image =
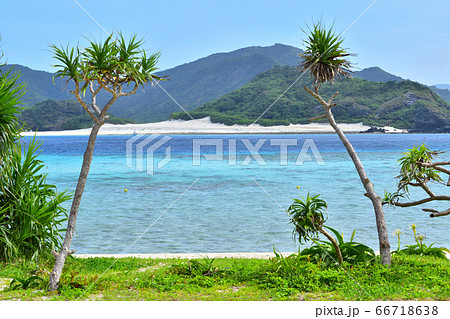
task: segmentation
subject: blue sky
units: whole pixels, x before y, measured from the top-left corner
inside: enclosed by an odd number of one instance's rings
[[[337,33],[344,32],[375,0],[270,1],[266,0],[190,1],[169,0],[165,1],[126,1],[86,0],[76,0],[107,30],[122,30],[127,36],[136,33],[146,40],[146,47],[151,51],[162,51],[159,67],[165,69],[203,57],[213,53],[230,51],[243,47],[256,45],[267,46],[279,43],[302,47],[303,29],[309,24],[320,19],[329,25],[334,22]],[[450,0],[379,0],[345,35],[344,46],[357,55],[352,61],[360,68],[379,66],[391,73],[427,84],[450,83]],[[84,36],[97,38],[106,36],[104,32],[73,0],[5,1],[0,12],[0,24],[1,48],[8,63],[17,63],[41,70],[51,71],[52,57],[47,44],[82,44]]]

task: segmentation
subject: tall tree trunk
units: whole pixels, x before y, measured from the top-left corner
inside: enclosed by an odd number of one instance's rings
[[[95,121],[90,134],[86,150],[84,154],[82,166],[70,211],[67,228],[63,245],[61,251],[56,256],[55,266],[50,274],[49,283],[49,291],[53,291],[57,290],[62,271],[66,258],[71,253],[70,248],[75,229],[78,212],[82,196],[86,183],[90,167],[92,161],[95,143],[98,132],[104,122],[104,119],[100,121]]]
[[[385,265],[390,265],[391,263],[390,245],[388,237],[387,228],[385,222],[381,198],[376,193],[374,190],[373,185],[368,178],[361,162],[351,143],[349,141],[345,135],[338,126],[330,109],[336,104],[332,104],[333,100],[340,92],[335,92],[331,98],[326,103],[319,94],[319,88],[317,85],[314,92],[307,87],[304,87],[306,91],[318,100],[323,106],[325,110],[325,114],[310,119],[310,121],[320,119],[326,117],[344,145],[353,162],[358,173],[361,181],[366,191],[365,196],[369,197],[372,202],[374,209],[376,220],[381,258],[381,263]]]
[[[331,242],[335,249],[337,255],[338,261],[338,263],[341,265],[343,263],[343,259],[341,251],[339,246],[335,239],[326,231],[321,227],[319,227],[318,230]]]
[[[391,263],[390,243],[389,242],[387,229],[385,221],[381,198],[376,193],[372,184],[367,176],[364,168],[357,154],[352,145],[337,124],[331,111],[331,108],[325,108],[327,119],[337,134],[344,145],[353,162],[358,173],[361,181],[366,191],[366,195],[372,202],[374,208],[379,241],[381,263],[385,265],[390,265]]]

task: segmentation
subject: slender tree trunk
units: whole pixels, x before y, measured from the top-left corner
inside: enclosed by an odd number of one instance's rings
[[[306,86],[305,90],[318,100],[323,106],[325,110],[325,114],[309,119],[312,121],[326,117],[346,148],[352,160],[359,175],[361,181],[366,191],[365,196],[369,197],[372,202],[374,209],[376,219],[381,259],[381,263],[385,265],[390,265],[391,263],[390,245],[388,237],[387,228],[385,222],[381,198],[376,193],[374,190],[373,185],[368,178],[366,174],[363,166],[359,158],[352,145],[338,126],[330,109],[336,104],[332,104],[333,100],[340,92],[335,92],[331,98],[326,103],[319,94],[319,89],[317,85],[314,92]]]
[[[104,123],[104,119],[96,121],[92,128],[89,138],[86,150],[84,154],[82,166],[69,215],[68,224],[63,245],[61,251],[56,256],[55,266],[50,274],[49,285],[49,291],[53,291],[57,290],[63,267],[67,256],[70,255],[70,248],[75,229],[78,212],[83,192],[86,184],[87,178],[92,160],[97,135],[99,130]]]
[[[341,251],[339,246],[335,239],[326,231],[321,227],[317,229],[331,242],[335,249],[337,255],[338,261],[338,263],[341,265],[343,263],[343,259]]]
[[[364,168],[357,154],[352,145],[337,124],[332,113],[330,108],[325,108],[327,119],[341,140],[352,160],[359,175],[361,181],[366,191],[366,195],[372,202],[374,208],[379,241],[381,263],[385,265],[390,265],[391,263],[390,243],[389,242],[387,229],[385,221],[381,198],[376,193],[372,184],[367,176]]]

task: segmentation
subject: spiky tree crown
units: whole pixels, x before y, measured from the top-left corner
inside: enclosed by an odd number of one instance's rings
[[[300,72],[309,71],[309,74],[312,79],[314,84],[319,88],[322,83],[329,82],[334,83],[335,78],[339,76],[347,78],[351,76],[351,63],[344,58],[352,54],[347,53],[346,50],[341,47],[343,40],[335,34],[332,27],[328,30],[319,23],[314,25],[313,30],[309,29],[306,33],[307,37],[304,41],[305,47],[304,53],[299,55],[303,58],[299,66]]]

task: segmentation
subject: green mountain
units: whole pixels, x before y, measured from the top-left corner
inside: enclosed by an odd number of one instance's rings
[[[218,53],[159,73],[168,76],[169,80],[159,84],[179,103],[187,110],[191,110],[235,90],[248,82],[258,74],[268,70],[277,65],[294,65],[298,63],[300,50],[294,47],[278,44],[267,47],[249,47],[226,53]],[[180,107],[159,87],[147,86],[143,92],[118,101],[110,109],[111,114],[134,119],[140,122],[153,122],[167,120],[171,113],[180,111]]]
[[[244,48],[230,52],[213,54],[204,58],[163,71],[158,73],[169,77],[168,81],[160,82],[161,86],[183,107],[187,110],[191,110],[234,90],[247,83],[258,74],[268,70],[277,65],[294,65],[298,64],[300,49],[282,44],[277,44],[267,47],[256,46]],[[130,118],[142,123],[167,120],[171,113],[181,110],[179,106],[158,86],[147,85],[144,89],[140,89],[137,94],[124,98],[119,99],[110,109],[111,114],[122,117]],[[75,99],[69,92],[72,86],[66,87],[66,83],[59,78],[53,83],[53,74],[42,71],[35,71],[19,65],[13,67],[22,74],[21,81],[27,82],[27,92],[23,103],[29,106],[48,99],[61,100]],[[103,104],[109,97],[105,95],[100,95],[98,101]],[[3,67],[9,69],[13,65],[8,65]]]
[[[354,75],[355,78],[358,78],[370,81],[381,82],[395,81],[398,82],[404,81],[404,79],[387,72],[378,67],[369,67],[371,68],[367,68],[360,71],[356,71]]]
[[[434,92],[440,96],[441,98],[450,103],[450,90],[448,89],[441,88],[434,86],[430,86],[429,88]]]
[[[31,106],[48,99],[61,100],[66,100],[73,99],[73,95],[70,94],[65,82],[64,82],[59,78],[53,82],[53,74],[48,72],[35,70],[29,68],[25,66],[17,65],[6,65],[1,67],[2,70],[8,70],[13,69],[13,72],[17,72],[21,74],[20,81],[22,83],[26,83],[27,89],[23,98],[21,100],[23,106]]]
[[[355,72],[354,77],[371,81],[382,82],[394,81],[399,82],[404,80],[403,78],[396,76],[385,71],[378,67],[370,67],[372,68],[367,68],[360,71]],[[450,103],[450,85],[444,84],[436,84],[438,85],[429,86],[430,89],[438,95],[445,101]]]
[[[450,105],[443,100],[426,86],[408,80],[399,82],[373,82],[356,78],[337,81],[334,86],[326,84],[321,87],[321,94],[326,97],[330,96],[337,90],[341,94],[335,99],[337,106],[332,110],[338,122],[352,123],[361,122],[368,125],[381,126],[389,125],[413,131],[427,132],[450,131]],[[194,118],[202,118],[210,115],[212,122],[220,122],[228,125],[237,124],[251,124],[298,78],[298,71],[293,67],[285,67],[276,67],[257,76],[250,82],[237,90],[226,95],[216,100],[209,102],[189,113]],[[304,85],[310,85],[309,80],[305,75],[282,97],[271,107],[257,123],[264,125],[284,125],[300,123],[308,123],[308,119],[323,113],[322,106],[303,89]],[[190,119],[185,112],[179,112],[171,115],[171,119]]]
[[[433,86],[440,89],[445,89],[450,90],[450,85],[448,84],[436,84],[434,85]]]
[[[19,118],[25,123],[28,128],[34,131],[38,130],[43,131],[68,130],[86,128],[93,126],[93,121],[90,117],[78,103],[78,102],[70,100],[59,101],[53,100],[46,100],[22,111]],[[108,123],[119,124],[133,123],[135,121],[118,118],[110,115]]]
[[[170,80],[159,83],[184,109],[190,111],[237,89],[248,83],[259,74],[269,70],[276,66],[288,65],[293,66],[298,64],[300,49],[281,44],[265,47],[249,47],[225,53],[219,53],[160,72],[159,74],[168,76]],[[116,116],[132,119],[140,123],[167,120],[171,113],[181,111],[180,107],[158,86],[147,85],[136,94],[125,98],[121,98],[110,108],[110,113]],[[69,92],[73,86],[58,78],[53,81],[53,74],[45,71],[37,71],[15,64],[14,69],[22,74],[21,81],[27,82],[27,91],[23,100],[24,104],[29,107],[35,104],[49,99],[56,100],[75,100]],[[355,77],[377,82],[402,81],[403,79],[376,67],[355,72]],[[445,100],[450,101],[450,91],[440,88],[430,87]],[[103,104],[110,96],[106,95],[99,95],[98,101]],[[85,98],[89,101],[89,93]],[[8,69],[11,65],[2,67]]]

